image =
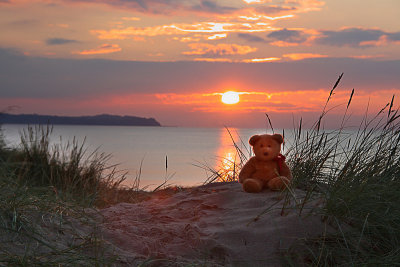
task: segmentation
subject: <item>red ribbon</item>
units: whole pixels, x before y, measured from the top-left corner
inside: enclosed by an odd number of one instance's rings
[[[278,171],[280,175],[283,165],[284,160],[285,162],[286,157],[281,154],[280,154],[273,160],[277,162],[278,166]]]

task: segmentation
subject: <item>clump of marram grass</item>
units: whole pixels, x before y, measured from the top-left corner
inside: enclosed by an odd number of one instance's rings
[[[325,130],[324,125],[328,111],[327,107],[343,75],[341,74],[332,89],[320,116],[310,129],[304,129],[302,118],[292,133],[292,143],[285,145],[289,148],[286,153],[287,161],[293,175],[291,186],[286,190],[283,210],[290,201],[295,201],[298,205],[301,214],[305,205],[315,199],[323,205],[320,209],[312,208],[313,212],[318,212],[327,224],[337,231],[327,233],[319,238],[299,241],[300,246],[294,246],[285,256],[288,264],[294,266],[302,265],[321,266],[396,266],[400,261],[400,145],[400,118],[399,109],[394,109],[394,98],[374,116],[370,117],[368,109],[358,127],[352,128],[346,125],[350,117],[348,113],[354,93],[353,88],[341,121],[341,126],[336,130]],[[241,167],[251,155],[249,150],[238,145],[232,138],[237,154],[238,162],[233,165],[235,169],[230,171],[229,181],[236,181]],[[226,173],[222,164],[218,169],[201,165],[205,170],[212,172],[207,182],[226,181],[220,173]],[[303,199],[298,198],[292,188],[306,190]],[[273,131],[271,122],[267,114],[268,121]]]
[[[73,203],[60,200],[52,191],[45,187],[31,187],[19,184],[13,175],[2,166],[0,170],[0,266],[110,266],[117,258],[113,250],[102,241],[100,233],[97,229],[98,221],[94,213],[89,213]]]
[[[36,185],[29,180],[23,180],[26,173],[21,171],[21,161],[14,162],[9,158],[0,158],[0,266],[110,266],[116,259],[115,253],[102,241],[97,226],[100,222],[94,210],[87,210],[83,208],[81,198],[77,202],[57,194],[57,188],[49,184]],[[1,154],[19,158],[24,152],[3,148]]]
[[[120,202],[135,202],[140,192],[137,188],[126,188],[121,185],[126,175],[117,171],[115,166],[107,166],[108,155],[95,152],[88,154],[83,144],[79,144],[75,139],[71,142],[50,145],[51,128],[39,126],[34,128],[29,127],[21,133],[21,144],[13,149],[5,146],[0,146],[0,266],[110,266],[117,258],[112,248],[103,241],[97,227],[102,219],[97,216],[95,209],[86,209],[86,207],[101,207]]]
[[[7,159],[3,162],[7,167],[13,173],[20,184],[26,184],[32,187],[49,187],[58,197],[79,202],[83,205],[90,206],[94,205],[99,206],[107,205],[109,201],[114,199],[119,190],[123,190],[121,184],[125,179],[126,173],[118,171],[115,165],[108,166],[109,155],[95,151],[89,154],[84,145],[84,141],[80,144],[76,139],[63,143],[62,141],[58,144],[50,145],[50,135],[52,131],[51,127],[38,126],[34,128],[30,126],[21,133],[21,141],[19,147],[9,150]]]
[[[320,117],[311,129],[303,130],[300,123],[294,134],[294,141],[287,154],[288,162],[294,177],[293,186],[301,188],[310,193],[314,192],[324,199],[324,206],[320,211],[327,223],[337,228],[337,234],[330,234],[315,240],[307,240],[310,264],[318,266],[344,265],[348,266],[373,265],[392,266],[400,261],[400,200],[399,196],[400,186],[400,134],[399,109],[393,109],[394,95],[389,103],[374,116],[369,119],[367,112],[356,130],[347,128],[345,124],[349,117],[347,113],[354,92],[353,88],[343,117],[341,126],[338,130],[328,131],[322,129],[326,113],[325,107]],[[341,75],[328,97],[327,105],[340,79]]]

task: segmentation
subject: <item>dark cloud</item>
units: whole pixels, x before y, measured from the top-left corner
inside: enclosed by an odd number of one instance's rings
[[[297,30],[293,30],[283,29],[281,30],[275,31],[268,34],[267,36],[268,38],[280,41],[288,42],[293,43],[301,43],[307,40],[307,34],[304,33],[304,32]]]
[[[125,9],[133,10],[137,12],[152,14],[169,14],[181,9],[185,7],[185,0],[64,0],[64,2],[68,3],[75,3],[79,2],[84,3],[93,3],[104,4],[120,9]]]
[[[218,5],[215,1],[210,1],[202,0],[200,4],[198,5],[193,6],[193,10],[200,11],[200,12],[213,13],[219,14],[230,13],[237,10],[236,8],[226,6],[222,6]]]
[[[46,44],[49,45],[61,45],[73,43],[79,43],[79,41],[75,40],[60,38],[50,38],[46,40]]]
[[[223,14],[232,12],[238,9],[228,6],[222,6],[218,4],[216,0],[113,0],[115,1],[107,0],[63,0],[66,2],[81,2],[100,3],[109,5],[117,8],[124,9],[128,9],[143,13],[152,14],[162,14],[167,15],[174,14],[180,11],[200,13]]]
[[[240,33],[239,32],[238,37],[245,40],[249,42],[265,42],[265,39],[262,38],[258,36],[253,34],[244,33]]]
[[[396,41],[394,42],[400,41],[400,32],[396,32],[398,33],[391,33],[387,34],[389,40],[392,41]]]
[[[298,9],[296,7],[292,7],[274,6],[262,6],[255,8],[255,10],[258,14],[259,13],[266,15],[275,15],[280,13],[290,11],[294,11]]]
[[[374,29],[349,28],[338,31],[323,31],[321,32],[323,36],[317,39],[316,42],[319,44],[335,46],[342,46],[361,47],[372,46],[370,45],[362,45],[362,42],[374,41],[378,41],[380,37],[386,34],[385,32],[380,30]]]
[[[400,60],[386,61],[379,61],[337,58],[311,59],[292,62],[274,62],[253,64],[241,63],[173,62],[143,62],[87,59],[63,59],[30,57],[18,54],[14,50],[0,49],[0,98],[11,98],[15,97],[30,98],[79,98],[98,96],[109,94],[151,93],[186,93],[200,91],[225,82],[233,77],[243,84],[251,84],[253,90],[265,90],[265,85],[272,84],[289,90],[302,90],[306,88],[310,90],[330,87],[339,73],[344,72],[345,77],[341,86],[345,88],[356,88],[373,91],[388,88],[398,88],[400,81]]]

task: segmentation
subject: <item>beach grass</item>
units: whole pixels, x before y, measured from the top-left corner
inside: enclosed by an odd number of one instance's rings
[[[124,172],[117,171],[117,166],[107,164],[110,156],[96,151],[89,153],[84,146],[84,142],[80,143],[75,139],[70,142],[50,144],[51,127],[47,126],[28,127],[21,134],[21,140],[19,146],[11,148],[7,147],[2,137],[0,143],[0,265],[13,266],[110,266],[118,257],[109,245],[101,238],[101,234],[98,230],[101,219],[95,209],[121,202],[133,202],[138,201],[140,191],[136,188],[129,188],[122,186],[125,176]]]
[[[400,261],[400,185],[400,117],[399,110],[394,108],[394,95],[386,105],[374,115],[370,115],[368,107],[360,123],[355,126],[347,125],[351,118],[350,111],[354,90],[350,91],[339,129],[328,130],[324,128],[328,113],[333,110],[328,106],[343,75],[341,74],[331,90],[325,105],[319,117],[311,127],[305,128],[301,119],[291,132],[292,143],[285,145],[289,148],[286,153],[287,161],[293,175],[292,183],[285,193],[285,203],[297,202],[300,214],[307,203],[317,199],[323,204],[317,211],[329,228],[336,231],[329,231],[319,238],[300,240],[301,245],[297,245],[285,255],[287,264],[291,266],[305,265],[314,266],[397,266]],[[235,171],[229,176],[220,175],[225,173],[223,165],[218,169],[207,168],[212,174],[207,182],[227,179],[231,181],[237,180],[240,169],[249,157],[249,151],[232,139],[233,144],[236,148],[238,160],[235,164]],[[307,191],[303,199],[299,199],[294,192],[295,188]],[[271,130],[274,131],[271,121],[267,115]]]
[[[294,175],[293,186],[305,190],[316,197],[322,197],[324,205],[319,211],[326,222],[336,229],[335,233],[331,233],[314,240],[306,240],[308,255],[302,255],[303,260],[307,258],[312,266],[396,266],[400,261],[400,200],[399,196],[400,186],[400,133],[399,110],[393,108],[394,102],[394,95],[385,107],[372,116],[366,112],[358,127],[350,127],[345,124],[350,119],[349,110],[355,89],[351,91],[342,119],[341,128],[334,130],[324,130],[323,125],[327,112],[327,108],[334,91],[342,76],[341,75],[330,93],[325,106],[319,118],[311,128],[306,130],[302,129],[301,121],[294,133],[295,138],[287,153],[288,163]]]
[[[300,245],[296,245],[284,256],[288,265],[293,266],[304,265],[319,266],[396,266],[400,261],[400,183],[400,116],[399,109],[394,108],[394,95],[383,108],[372,115],[367,106],[365,114],[357,125],[347,125],[351,119],[350,110],[355,90],[351,90],[337,129],[325,129],[328,114],[334,110],[329,105],[343,74],[341,74],[332,88],[320,115],[311,127],[304,127],[302,118],[289,132],[292,142],[286,145],[287,162],[292,172],[293,180],[285,192],[284,210],[286,204],[295,201],[298,205],[298,212],[302,212],[305,205],[317,199],[323,205],[316,210],[329,228],[336,231],[329,231],[319,238],[299,240]],[[198,166],[211,173],[205,183],[220,181],[237,181],[241,167],[251,157],[251,152],[242,139],[235,141],[229,129],[226,129],[232,138],[232,143],[236,149],[235,160],[223,159],[217,169],[204,164]],[[295,195],[294,188],[306,191],[302,200]],[[274,132],[270,118],[266,115],[271,131]],[[264,213],[257,216],[262,216],[269,212],[267,208]],[[232,168],[228,170],[226,161]]]

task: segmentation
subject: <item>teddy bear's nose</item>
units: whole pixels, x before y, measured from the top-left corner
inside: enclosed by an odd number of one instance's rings
[[[268,156],[268,152],[264,152],[264,154],[263,152],[264,156]]]

